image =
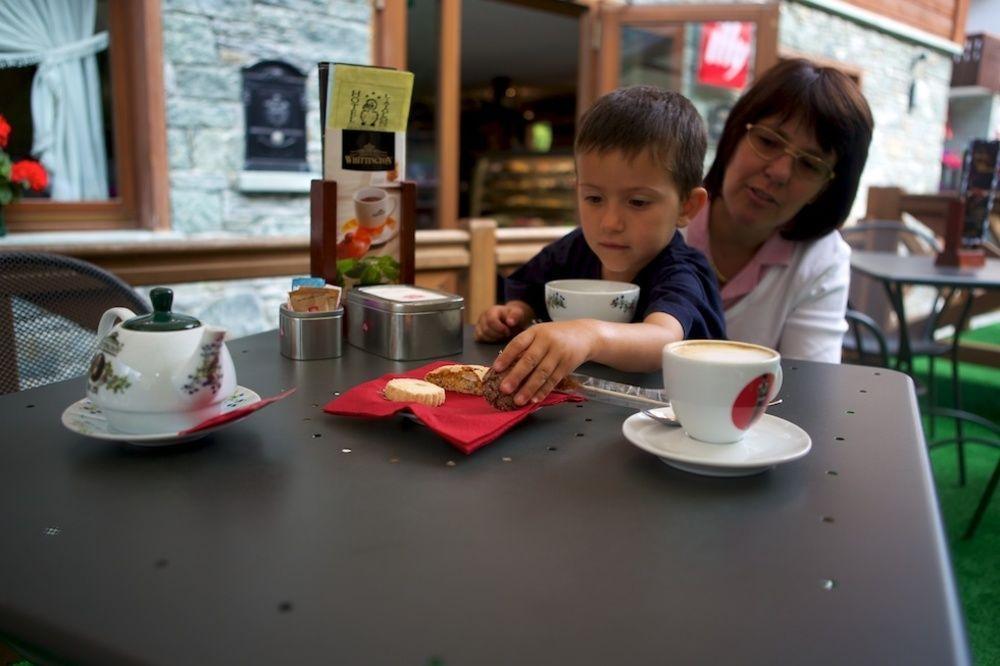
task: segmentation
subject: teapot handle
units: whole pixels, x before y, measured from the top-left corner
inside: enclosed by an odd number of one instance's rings
[[[104,338],[109,332],[117,320],[125,321],[136,317],[135,313],[128,309],[123,307],[116,307],[108,310],[103,314],[98,326],[97,335],[99,340]]]

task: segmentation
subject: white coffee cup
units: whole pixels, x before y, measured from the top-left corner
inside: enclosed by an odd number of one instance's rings
[[[691,438],[712,443],[731,443],[740,440],[746,432],[764,413],[768,404],[780,390],[783,376],[778,352],[763,346],[733,341],[715,340],[687,340],[667,344],[662,351],[664,387],[676,417]]]
[[[360,226],[369,229],[376,229],[382,227],[395,208],[396,202],[385,190],[375,187],[368,187],[358,190],[353,196],[357,222]]]

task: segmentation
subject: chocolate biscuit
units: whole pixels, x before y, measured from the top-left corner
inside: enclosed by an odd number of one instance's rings
[[[485,375],[483,379],[483,397],[496,409],[502,411],[509,411],[520,408],[514,402],[514,394],[503,394],[500,389],[500,385],[503,379],[510,370],[509,366],[504,372],[498,373],[491,368]]]

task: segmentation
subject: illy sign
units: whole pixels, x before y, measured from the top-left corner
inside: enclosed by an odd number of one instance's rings
[[[750,22],[708,22],[703,24],[699,51],[698,82],[702,84],[739,90],[743,89],[748,82],[751,56],[753,48],[753,34],[754,24]]]

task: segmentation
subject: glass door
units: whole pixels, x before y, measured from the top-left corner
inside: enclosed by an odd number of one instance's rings
[[[645,6],[607,7],[601,14],[601,45],[596,88],[599,95],[621,86],[647,84],[679,92],[692,100],[708,125],[709,143],[706,166],[711,163],[726,117],[739,95],[751,84],[756,76],[777,61],[778,5],[666,6]]]

